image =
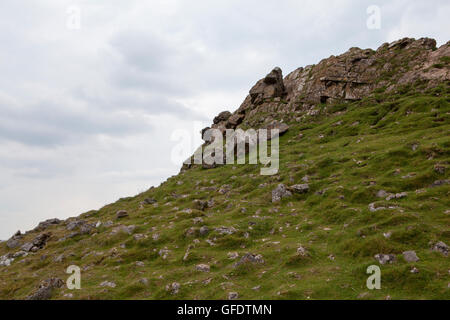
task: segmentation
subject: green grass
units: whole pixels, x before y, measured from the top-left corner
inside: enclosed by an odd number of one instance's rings
[[[54,298],[61,299],[69,292],[79,299],[226,299],[228,291],[237,291],[241,299],[357,299],[361,293],[367,299],[450,299],[449,258],[430,250],[432,244],[440,240],[450,245],[449,185],[429,188],[435,180],[449,179],[450,141],[450,91],[447,83],[428,91],[420,94],[411,86],[395,94],[386,94],[381,90],[361,101],[332,106],[318,116],[305,118],[300,122],[289,121],[290,129],[280,140],[280,170],[277,176],[260,176],[260,165],[228,165],[208,170],[194,168],[169,179],[160,186],[133,197],[122,199],[99,210],[81,216],[89,222],[113,220],[115,224],[136,225],[135,234],[142,233],[148,238],[137,240],[127,233],[110,234],[112,227],[100,227],[95,235],[83,235],[61,242],[56,240],[67,233],[62,225],[49,227],[52,238],[44,249],[27,257],[16,259],[10,267],[0,267],[0,299],[21,299],[31,293],[42,280],[52,277],[68,278],[64,268],[72,264],[82,267],[82,290],[57,289]],[[381,290],[366,289],[367,267],[377,263],[373,257],[377,253],[397,254],[397,262],[382,267]],[[278,204],[271,204],[271,192],[280,182],[289,185],[300,183],[305,174],[309,176],[310,193],[287,198]],[[262,254],[264,264],[244,264],[235,269],[228,256],[230,252]],[[375,197],[380,188],[392,193],[408,191],[408,197],[389,201]],[[203,211],[193,209],[194,199],[214,200],[214,206]],[[400,254],[407,250],[415,250],[420,259],[417,263],[407,263]],[[396,208],[370,212],[367,205],[373,202],[384,206],[392,204]],[[214,229],[221,226],[232,227],[237,231],[230,235],[221,235]],[[165,287],[173,282],[182,284],[178,294],[172,295]],[[126,209],[131,217],[117,221],[114,214],[121,209]],[[199,272],[194,267],[202,262],[211,265],[210,273]],[[140,207],[140,202],[149,197],[155,198],[159,204]],[[231,191],[224,196],[216,191],[224,184],[231,184]],[[103,288],[98,285],[104,281],[115,281],[117,288]],[[299,256],[296,251],[300,244],[308,250],[307,257]],[[54,263],[53,258],[62,253],[66,256],[64,263]],[[0,255],[15,251],[0,243]],[[201,236],[197,230],[204,225],[210,229],[209,234]],[[442,175],[433,169],[437,163],[447,168]],[[162,249],[171,250],[165,260],[157,253]],[[193,226],[196,230],[192,236],[187,236],[186,231]],[[24,240],[32,239],[38,233],[30,232]],[[195,217],[202,217],[203,223],[194,224]],[[192,246],[187,259],[183,259],[188,246]],[[420,271],[416,274],[410,272],[413,265]],[[145,267],[136,266],[137,261],[144,261]],[[141,278],[149,279],[147,285],[140,282]],[[391,232],[389,240],[382,235]]]

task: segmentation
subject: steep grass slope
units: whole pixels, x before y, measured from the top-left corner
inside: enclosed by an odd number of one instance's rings
[[[66,268],[73,264],[81,268],[81,290],[70,290],[60,284],[43,298],[66,299],[225,299],[234,297],[245,299],[450,299],[450,262],[440,242],[450,244],[449,168],[450,152],[450,82],[444,81],[430,89],[425,83],[401,86],[387,93],[383,87],[359,101],[314,105],[318,112],[306,113],[299,119],[285,120],[282,114],[272,113],[272,119],[287,122],[291,128],[280,139],[280,170],[276,176],[260,176],[260,165],[226,165],[211,169],[194,167],[135,197],[124,198],[97,211],[90,211],[76,218],[45,223],[10,242],[0,244],[0,251],[4,264],[0,269],[0,299],[22,299],[39,292],[39,285],[46,279],[67,279]],[[272,191],[280,184],[290,186],[307,182],[310,191],[303,194],[294,194],[277,203],[272,203]],[[366,268],[377,264],[381,269],[381,290],[368,290]],[[373,257],[378,254],[395,254],[395,262],[382,265]],[[21,247],[43,234],[49,237],[35,241],[34,248],[25,254]],[[420,260],[407,262],[402,252],[414,250]],[[402,194],[388,201],[390,194]]]

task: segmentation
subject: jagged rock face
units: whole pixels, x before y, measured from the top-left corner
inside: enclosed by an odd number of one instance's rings
[[[317,64],[299,68],[288,74],[284,79],[280,68],[276,67],[250,89],[249,94],[237,110],[232,114],[227,111],[222,112],[214,119],[214,123],[211,128],[219,129],[224,133],[226,129],[247,128],[269,128],[280,120],[288,123],[301,121],[305,116],[317,116],[323,107],[329,104],[357,101],[369,96],[377,89],[393,93],[403,85],[425,82],[427,88],[433,87],[445,81],[450,81],[450,74],[448,62],[441,63],[450,56],[450,41],[437,49],[435,39],[424,38],[418,39],[405,38],[391,43],[385,43],[376,50],[368,49],[352,48],[343,54],[324,59]],[[191,167],[185,165],[182,170]]]
[[[290,73],[283,79],[281,68],[276,68],[253,86],[243,103],[228,119],[238,117],[242,119],[237,123],[228,123],[224,120],[212,126],[216,128],[233,128],[242,124],[255,128],[265,127],[274,120],[271,115],[282,116],[287,122],[305,114],[314,115],[318,113],[317,105],[359,100],[372,94],[376,89],[385,88],[388,92],[394,91],[401,85],[412,84],[418,81],[428,81],[428,88],[450,79],[449,67],[437,68],[432,67],[441,62],[441,57],[450,56],[450,42],[437,49],[435,40],[427,38],[416,39],[405,38],[389,44],[385,43],[376,50],[352,48],[342,55],[330,57],[321,61],[317,64],[299,68]]]

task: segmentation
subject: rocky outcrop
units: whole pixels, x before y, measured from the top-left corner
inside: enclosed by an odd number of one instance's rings
[[[285,93],[285,89],[283,80],[282,71],[279,67],[276,67],[264,78],[260,80],[253,86],[249,92],[252,104],[257,105],[261,104],[269,99],[279,97],[283,97]]]
[[[235,112],[224,111],[214,118],[213,124],[209,127],[202,130],[202,138],[206,129],[212,128],[221,130],[223,134],[226,129],[234,129],[242,127],[256,129],[268,127],[277,120],[273,118],[274,113],[286,123],[293,121],[300,121],[305,117],[318,115],[324,105],[356,101],[371,95],[377,90],[389,92],[394,92],[402,86],[419,82],[425,83],[424,88],[430,88],[450,79],[450,73],[448,65],[448,58],[450,54],[450,42],[436,49],[436,40],[427,38],[416,39],[406,38],[394,42],[381,45],[377,50],[369,49],[352,48],[338,56],[331,56],[321,61],[317,64],[298,68],[283,78],[282,71],[278,66],[258,82],[250,89],[249,94]],[[182,170],[188,169],[192,165],[184,165]],[[206,165],[205,168],[213,168],[216,166]]]

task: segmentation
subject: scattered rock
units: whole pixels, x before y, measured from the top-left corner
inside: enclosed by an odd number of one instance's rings
[[[116,227],[114,227],[111,231],[111,235],[114,235],[119,233],[122,232],[126,233],[130,235],[133,234],[134,231],[136,227],[134,226],[136,225],[125,226],[127,225],[120,225]]]
[[[430,186],[431,188],[436,187],[443,185],[449,184],[450,182],[450,180],[446,179],[448,180],[438,180],[434,181],[432,185]]]
[[[103,281],[100,285],[100,287],[107,287],[114,288],[116,287],[116,283],[115,282],[107,281]]]
[[[419,273],[419,270],[415,267],[413,267],[410,271],[410,272],[415,274]]]
[[[170,284],[169,283],[166,287],[167,292],[168,291],[172,294],[177,294],[179,291],[181,287],[181,286],[178,282],[174,282]]]
[[[198,224],[203,223],[203,218],[201,217],[196,217],[193,219],[193,222],[194,224]]]
[[[55,258],[53,261],[57,263],[59,263],[63,262],[65,257],[64,258],[64,254],[61,254],[56,257]]]
[[[240,255],[236,252],[229,252],[228,254],[228,258],[232,260],[234,260],[238,258],[239,256]]]
[[[210,272],[210,266],[206,264],[198,264],[200,265],[196,265],[196,269],[197,271],[206,272]]]
[[[194,210],[195,209],[202,211],[206,210],[207,207],[208,209],[208,202],[203,200],[194,200],[193,203]]]
[[[440,164],[436,164],[434,167],[434,171],[438,173],[443,175],[444,173],[445,175],[445,168],[446,170],[445,166],[444,166]]]
[[[286,186],[283,184],[279,184],[272,192],[272,202],[274,203],[279,202],[284,198],[292,196],[292,194],[291,192],[287,190]]]
[[[231,186],[227,184],[222,186],[221,186],[218,192],[221,194],[225,194],[229,192],[231,190]]]
[[[376,203],[370,203],[368,206],[368,207],[370,211],[371,212],[375,212],[380,210],[384,210],[387,208],[385,207],[381,207],[383,206],[378,207],[374,207],[376,206]]]
[[[403,198],[407,196],[407,193],[405,192],[400,192],[402,193],[390,194],[386,197],[387,202],[388,201],[390,201],[392,199],[399,199]]]
[[[202,226],[199,230],[200,235],[204,236],[208,234],[210,230],[209,229],[207,226]]]
[[[239,294],[236,292],[229,292],[228,295],[228,300],[235,300],[239,298]]]
[[[133,237],[135,241],[138,241],[146,238],[147,236],[143,234],[135,234]]]
[[[379,190],[376,195],[379,198],[386,198],[389,194],[384,190]]]
[[[396,258],[395,255],[391,254],[378,254],[373,257],[379,262],[379,263],[383,265],[387,263],[391,264],[391,263],[395,262]]]
[[[17,251],[17,252],[13,254],[13,258],[25,257],[29,254],[27,252],[23,251]]]
[[[297,248],[297,252],[299,255],[304,257],[308,255],[307,250],[303,247],[301,246]]]
[[[439,252],[446,256],[448,255],[449,249],[449,248],[444,242],[440,241],[433,246],[432,250],[435,251]]]
[[[415,262],[419,261],[419,260],[418,256],[417,256],[415,251],[406,251],[402,253],[404,258],[407,262]]]
[[[161,258],[165,260],[166,258],[167,260],[168,255],[170,254],[170,250],[169,250],[165,248],[164,249],[160,249],[158,253],[160,257],[163,257]]]
[[[307,193],[309,190],[309,185],[307,184],[297,184],[292,186],[288,189],[294,193],[300,194]]]
[[[383,233],[383,236],[387,239],[389,239],[391,237],[392,233],[393,232],[388,231],[390,232]]]
[[[153,204],[157,203],[157,200],[153,198],[146,198],[143,202],[143,204]]]
[[[14,260],[14,258],[9,254],[5,254],[7,255],[0,256],[0,266],[10,266],[11,264]]]
[[[215,231],[222,235],[230,235],[236,232],[237,230],[233,227],[228,227],[222,226],[217,228],[216,227]]]
[[[234,268],[238,267],[243,264],[249,263],[256,264],[263,264],[264,262],[263,256],[259,254],[255,254],[247,253],[239,261],[234,264],[233,265]]]
[[[124,218],[129,216],[126,210],[120,210],[116,212],[116,218],[119,219]]]

